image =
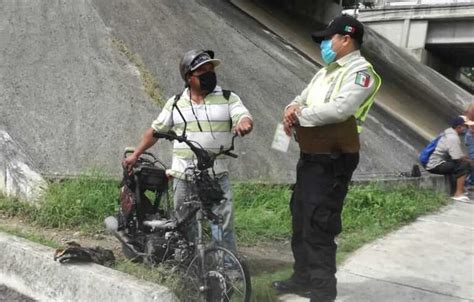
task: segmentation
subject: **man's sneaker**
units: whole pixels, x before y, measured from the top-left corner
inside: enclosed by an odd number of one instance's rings
[[[273,288],[279,293],[277,294],[290,293],[294,293],[302,296],[309,297],[311,288],[310,282],[298,282],[293,279],[295,278],[290,278],[286,280],[276,281],[275,280],[272,284]]]

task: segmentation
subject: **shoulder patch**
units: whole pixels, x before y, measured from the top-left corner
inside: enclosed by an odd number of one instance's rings
[[[370,79],[371,77],[369,73],[362,71],[360,71],[356,73],[355,84],[359,85],[363,87],[368,87],[370,82]]]

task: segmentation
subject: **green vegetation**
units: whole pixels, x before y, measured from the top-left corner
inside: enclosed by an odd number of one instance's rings
[[[146,92],[152,99],[156,104],[163,108],[165,104],[165,102],[159,92],[158,87],[157,81],[153,75],[146,67],[142,59],[138,55],[133,53],[127,46],[124,41],[115,38],[112,39],[112,43],[122,54],[126,56],[129,61],[137,68],[140,74],[142,83]]]
[[[342,261],[347,255],[363,245],[415,219],[419,216],[436,210],[445,203],[446,197],[431,190],[408,187],[386,188],[371,185],[367,186],[353,186],[347,197],[343,213],[344,230],[338,238],[338,262]],[[56,227],[76,229],[87,232],[96,232],[102,229],[103,218],[114,213],[118,196],[118,182],[109,180],[99,174],[52,184],[39,208],[0,196],[0,214],[8,216],[18,216],[27,218],[33,223],[47,227]],[[291,235],[289,200],[291,192],[287,186],[268,185],[253,183],[235,183],[234,188],[235,222],[238,237],[240,242],[249,244],[279,240],[288,240]],[[288,277],[291,273],[291,266],[254,269],[252,279],[254,301],[276,301],[276,297],[270,286],[272,280]],[[157,270],[151,271],[142,265],[128,262],[118,262],[116,268],[144,279],[160,283],[165,282],[168,287],[179,290],[179,285],[174,278],[167,279]],[[5,230],[36,241],[43,240],[18,231]],[[251,270],[254,265],[250,259]]]
[[[0,197],[0,213],[9,216],[17,216],[24,217],[33,222],[41,226],[53,228],[58,228],[77,229],[89,233],[95,232],[103,230],[103,219],[108,216],[114,214],[117,203],[119,182],[108,179],[100,173],[94,172],[92,175],[84,176],[58,183],[51,183],[39,207],[35,207],[29,204],[22,203],[17,200]]]
[[[289,210],[288,206],[291,194],[287,186],[268,185],[253,183],[236,183],[233,187],[233,201],[235,209],[235,221],[237,234],[239,241],[248,242],[265,241],[286,239],[290,235],[291,229]]]
[[[13,227],[5,226],[0,225],[0,232],[8,233],[18,237],[24,238],[31,241],[39,243],[45,246],[47,246],[53,248],[60,248],[61,246],[60,244],[54,241],[50,240],[43,236],[29,232],[23,230],[17,227]]]
[[[158,266],[152,269],[142,263],[136,263],[126,260],[118,260],[115,265],[114,268],[120,271],[134,276],[140,279],[160,284],[166,286],[174,292],[178,298],[184,297],[186,287],[181,280],[176,274],[170,273],[170,271],[161,266]]]

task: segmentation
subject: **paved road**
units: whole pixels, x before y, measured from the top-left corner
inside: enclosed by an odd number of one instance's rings
[[[30,302],[35,301],[35,300],[28,297],[20,294],[14,290],[10,289],[3,285],[0,285],[0,301],[3,302],[14,302],[12,301],[19,302]]]

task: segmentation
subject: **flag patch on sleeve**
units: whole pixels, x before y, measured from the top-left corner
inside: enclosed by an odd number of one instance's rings
[[[356,75],[355,83],[363,87],[368,87],[370,82],[370,76],[368,73],[364,72],[358,72]]]

